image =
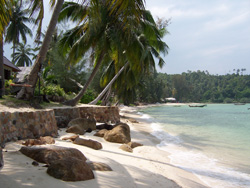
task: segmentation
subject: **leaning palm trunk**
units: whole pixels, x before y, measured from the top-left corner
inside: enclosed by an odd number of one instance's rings
[[[125,68],[129,63],[128,61],[119,71],[112,79],[109,83],[98,96],[96,99],[89,103],[90,104],[91,104],[95,105],[103,96],[112,85],[114,82],[123,71]]]
[[[104,57],[105,52],[103,51],[100,56],[91,74],[89,78],[82,89],[80,91],[77,96],[76,96],[72,99],[63,103],[63,104],[73,106],[75,106],[81,98],[82,98],[86,91],[88,87],[92,81],[100,67],[101,64]]]
[[[107,106],[111,103],[109,101],[111,97],[112,92],[111,87],[110,87],[108,91],[107,91],[105,95],[102,99],[102,101],[101,105],[103,106]]]
[[[5,94],[5,90],[4,77],[4,68],[3,63],[4,65],[3,60],[4,62],[3,57],[3,35],[0,35],[0,76],[1,80],[0,85],[1,83],[0,88],[0,97]]]
[[[20,99],[27,99],[27,100],[31,99],[34,95],[35,86],[37,82],[38,78],[38,73],[40,72],[42,65],[42,64],[46,56],[52,37],[54,30],[57,24],[58,19],[64,0],[57,0],[57,3],[54,9],[53,14],[50,21],[46,34],[41,47],[38,55],[29,75],[28,74],[27,83],[29,85],[31,85],[31,87],[23,87],[17,95],[17,98]]]

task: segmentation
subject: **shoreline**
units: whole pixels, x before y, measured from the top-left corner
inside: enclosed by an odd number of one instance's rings
[[[201,187],[209,187],[206,183],[201,180],[198,176],[191,172],[185,170],[174,165],[170,163],[170,153],[164,150],[158,149],[157,145],[161,143],[162,140],[153,135],[152,134],[153,130],[151,126],[151,122],[146,119],[141,115],[137,113],[139,109],[157,106],[166,106],[183,105],[188,105],[185,103],[168,103],[166,104],[155,104],[145,105],[133,107],[121,107],[120,109],[120,113],[122,116],[122,118],[126,117],[126,119],[134,119],[138,121],[138,123],[131,123],[133,128],[134,129],[140,133],[143,134],[149,138],[151,142],[152,146],[156,148],[155,151],[157,155],[156,159],[158,157],[162,163],[168,164],[167,165],[163,167],[167,167],[168,168],[164,169],[160,167],[160,171],[158,171],[166,177],[171,179],[184,188],[188,187],[192,188]],[[127,120],[127,123],[129,123],[129,120]],[[158,156],[159,155],[163,155],[162,156]]]
[[[121,121],[126,123],[130,126],[131,132],[131,138],[133,142],[137,142],[143,144],[143,146],[135,148],[132,154],[119,149],[121,144],[113,143],[105,141],[103,138],[93,136],[94,132],[85,134],[85,135],[79,137],[95,140],[103,144],[103,149],[97,150],[74,144],[68,141],[62,141],[63,137],[73,135],[65,132],[65,128],[59,131],[59,137],[55,139],[56,141],[55,145],[59,146],[75,148],[79,150],[86,156],[88,160],[96,162],[101,162],[105,163],[111,167],[114,171],[106,172],[94,171],[95,179],[86,181],[74,182],[66,182],[53,178],[46,173],[47,168],[42,167],[43,163],[36,166],[32,165],[33,160],[25,156],[18,151],[22,146],[15,142],[6,143],[6,147],[3,151],[5,165],[0,172],[0,182],[3,187],[32,187],[43,188],[44,186],[57,188],[70,187],[84,187],[119,188],[144,187],[149,188],[153,187],[162,188],[168,187],[175,188],[197,188],[208,187],[193,174],[170,164],[169,153],[158,149],[156,145],[160,143],[160,140],[150,134],[152,130],[150,124],[138,114],[133,107],[120,107]],[[139,122],[133,122],[133,119]]]

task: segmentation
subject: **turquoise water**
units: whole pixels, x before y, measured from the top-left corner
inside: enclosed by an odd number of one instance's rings
[[[147,108],[140,111],[150,116],[144,116],[152,121],[153,135],[162,140],[158,147],[171,153],[170,158],[172,163],[184,169],[195,173],[199,178],[212,187],[250,187],[250,109],[249,111],[250,105],[216,104],[210,104],[203,108],[192,108],[186,105],[181,107],[165,106],[167,105]]]

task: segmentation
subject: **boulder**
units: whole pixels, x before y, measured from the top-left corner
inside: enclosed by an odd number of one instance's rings
[[[79,138],[79,135],[72,135],[74,136],[64,137],[63,136],[62,140],[69,140],[73,141],[77,138]]]
[[[116,126],[111,130],[105,133],[104,138],[106,141],[118,143],[127,143],[131,141],[130,130],[129,126],[127,124],[123,123],[120,124]]]
[[[89,128],[93,129],[91,130],[96,130],[96,122],[94,118],[77,118],[72,120],[71,120],[68,125],[68,127],[75,125],[79,125],[81,127],[85,130],[87,130]]]
[[[133,150],[129,145],[125,144],[124,144],[119,147],[119,148],[127,152],[133,152]]]
[[[62,147],[52,145],[49,145],[45,146],[38,146],[26,147],[22,147],[20,150],[21,153],[27,156],[40,163],[50,164],[54,161],[56,161],[60,159],[64,159],[66,157],[72,157],[76,158],[85,162],[87,160],[85,156],[78,150],[74,148],[70,148]]]
[[[4,164],[3,157],[2,148],[0,148],[0,170],[3,168]]]
[[[126,144],[132,148],[139,147],[139,146],[143,146],[144,145],[136,142],[130,142]]]
[[[75,144],[86,146],[96,150],[102,149],[102,144],[96,141],[89,139],[76,138],[73,142]]]
[[[84,161],[74,157],[69,156],[61,159],[57,160],[50,164],[47,170],[47,173],[51,176],[55,178],[60,179],[64,181],[82,181],[87,180],[94,179],[94,175],[89,165]]]
[[[94,134],[94,136],[103,137],[104,137],[105,133],[109,131],[107,129],[103,129],[99,131]]]
[[[84,135],[86,131],[78,125],[73,125],[75,126],[68,127],[66,131],[68,133],[72,133],[82,135]]]
[[[111,130],[115,127],[114,126],[104,123],[105,124],[96,125],[96,129],[103,130],[101,129]]]
[[[37,139],[28,139],[21,144],[23,145],[30,146],[35,145],[39,145],[50,144],[54,144],[55,142],[54,138],[53,138],[49,136],[44,136],[46,137],[41,137]]]
[[[98,162],[87,162],[87,163],[90,167],[92,170],[99,171],[112,171],[111,167],[104,163]]]

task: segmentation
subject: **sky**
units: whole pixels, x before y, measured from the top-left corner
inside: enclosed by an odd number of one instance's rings
[[[171,23],[168,27],[169,34],[163,39],[169,46],[169,53],[164,59],[166,64],[160,72],[165,72],[169,74],[173,74],[185,72],[188,70],[195,71],[199,70],[203,71],[207,70],[211,74],[218,74],[222,75],[233,72],[233,69],[239,69],[246,68],[245,74],[250,74],[250,0],[181,0],[146,0],[146,6],[154,16],[167,19],[171,18]]]
[[[169,47],[169,53],[164,57],[165,63],[164,67],[162,69],[158,68],[158,71],[169,74],[179,74],[183,72],[200,70],[201,71],[207,71],[211,74],[217,74],[221,75],[233,73],[233,69],[240,69],[245,68],[246,70],[243,74],[250,74],[250,0],[171,0],[146,0],[146,8],[149,9],[155,18],[171,19],[171,23],[166,29],[170,32],[163,39]],[[46,27],[46,23],[48,23],[52,12],[47,9],[45,15],[44,24],[44,30]],[[10,59],[11,49],[10,49],[12,45],[5,45],[5,56]],[[50,0],[45,0],[43,1],[47,2]]]

